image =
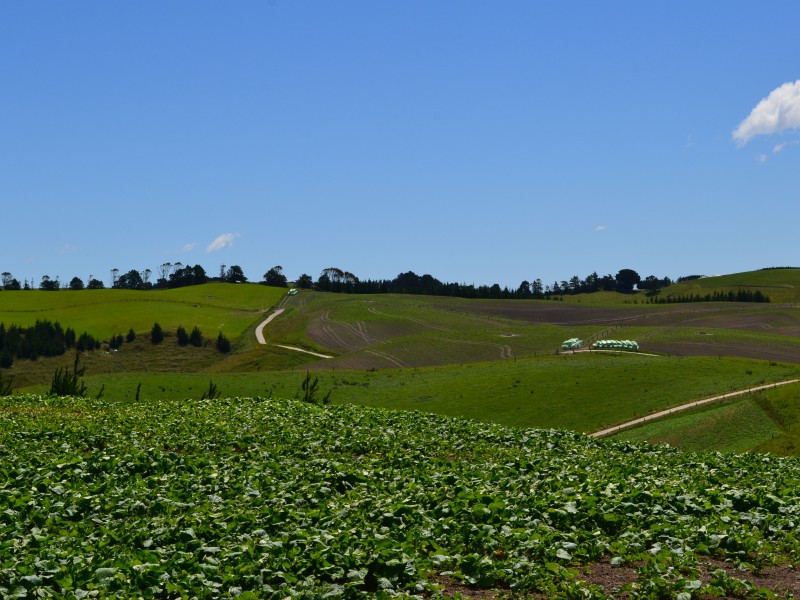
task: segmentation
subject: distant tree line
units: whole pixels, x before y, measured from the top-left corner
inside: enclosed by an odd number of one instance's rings
[[[386,293],[428,295],[489,299],[559,299],[564,296],[605,291],[631,293],[637,290],[647,292],[648,297],[653,298],[661,289],[677,283],[700,279],[701,275],[683,276],[674,281],[666,276],[662,278],[652,275],[642,278],[633,269],[621,269],[616,275],[592,273],[583,278],[576,275],[567,280],[555,281],[551,284],[544,284],[541,279],[523,280],[516,288],[502,287],[498,284],[482,285],[443,282],[429,274],[419,275],[411,271],[401,273],[392,279],[361,279],[352,273],[336,267],[330,267],[322,270],[316,281],[304,272],[294,281],[297,288],[331,292],[361,294],[379,294]],[[116,269],[111,269],[111,287],[117,289],[147,290],[176,288],[213,282],[242,283],[249,281],[241,267],[221,265],[218,277],[210,277],[201,265],[187,265],[166,262],[159,265],[155,280],[151,270],[138,271],[134,269],[122,274]],[[707,300],[695,294],[682,297],[660,298],[650,301],[662,303],[679,302],[726,301],[763,302],[766,297],[755,292],[741,292],[733,300],[728,293],[718,293]],[[77,290],[103,288],[104,284],[91,276],[86,287],[80,278],[74,277],[65,289],[57,279],[44,275],[38,289],[53,291],[61,289]],[[287,287],[289,283],[282,266],[274,266],[265,272],[260,283],[268,286]],[[9,272],[2,273],[3,289],[33,289],[26,279],[23,287]]]
[[[11,367],[14,359],[27,359],[34,360],[41,356],[49,357],[63,355],[67,349],[74,348],[79,351],[90,351],[100,348],[100,342],[85,331],[78,336],[72,328],[63,329],[59,322],[54,323],[46,320],[38,320],[32,327],[20,327],[13,324],[7,328],[4,323],[0,323],[0,367],[7,368]]]
[[[296,283],[299,288],[313,288],[321,291],[374,294],[387,293],[433,295],[470,298],[519,299],[536,298],[540,299],[600,291],[616,291],[630,294],[636,286],[640,289],[655,290],[671,285],[672,281],[667,277],[661,279],[651,275],[642,280],[636,271],[625,269],[618,272],[616,276],[610,275],[600,276],[595,272],[583,279],[577,276],[545,286],[540,278],[530,281],[524,280],[514,290],[497,284],[476,286],[472,284],[444,283],[429,274],[419,275],[411,271],[400,274],[392,280],[361,280],[350,272],[332,267],[323,270],[315,283],[307,274],[300,275]]]
[[[698,294],[690,294],[678,296],[672,296],[649,299],[653,303],[663,304],[682,303],[711,302],[745,302],[766,303],[770,303],[770,298],[758,290],[719,291],[702,295]]]
[[[758,270],[774,270],[793,269],[800,269],[800,267],[794,266],[786,266],[782,267],[766,267]]]
[[[111,288],[118,289],[143,290],[175,288],[212,282],[240,283],[248,281],[239,265],[234,265],[230,267],[222,266],[218,277],[210,277],[201,265],[185,265],[178,263],[164,263],[159,266],[157,279],[152,282],[153,272],[149,269],[140,270],[133,269],[121,274],[118,268],[111,269]],[[31,290],[37,288],[44,291],[104,289],[106,285],[100,280],[90,276],[87,283],[77,276],[72,278],[65,286],[58,277],[52,278],[48,275],[44,275],[37,286],[26,278],[23,285],[7,271],[0,275],[3,290]]]
[[[655,290],[673,283],[668,277],[660,278],[651,275],[643,279],[633,270],[623,269],[615,276],[610,275],[600,276],[595,272],[583,279],[577,276],[547,285],[540,279],[522,281],[516,289],[501,288],[499,284],[481,285],[458,283],[444,283],[428,274],[418,275],[411,271],[399,274],[395,279],[361,280],[352,273],[333,266],[323,270],[316,281],[308,274],[301,274],[294,283],[297,287],[307,289],[312,288],[322,291],[363,294],[370,293],[393,293],[435,295],[471,298],[544,298],[593,292],[603,290],[609,291],[632,292],[636,285],[640,289]],[[248,281],[241,267],[221,265],[218,277],[210,277],[201,265],[187,265],[166,262],[159,265],[155,280],[150,269],[140,271],[132,269],[123,274],[116,268],[111,270],[111,288],[135,290],[165,289],[196,285],[212,282],[241,283]],[[90,276],[87,285],[78,277],[73,277],[67,286],[63,286],[59,279],[44,275],[37,288],[46,291],[96,289],[104,289],[103,282]],[[264,273],[261,283],[268,286],[287,287],[289,282],[281,266],[274,266]],[[7,290],[33,289],[33,284],[26,279],[23,286],[6,271],[2,276],[3,288]]]

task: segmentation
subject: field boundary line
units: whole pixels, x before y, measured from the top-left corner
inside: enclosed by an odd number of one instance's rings
[[[700,400],[694,401],[655,413],[588,434],[591,437],[599,438],[607,436],[617,432],[649,421],[658,419],[671,414],[730,398],[745,395],[749,393],[775,388],[800,382],[799,378],[790,380],[763,385],[727,393]]]

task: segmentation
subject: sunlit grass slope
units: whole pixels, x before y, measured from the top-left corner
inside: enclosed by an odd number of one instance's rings
[[[596,326],[568,326],[546,323],[531,323],[492,312],[492,302],[444,297],[401,295],[360,295],[328,294],[303,291],[285,304],[287,311],[272,323],[266,332],[268,341],[299,346],[336,355],[335,361],[318,361],[314,368],[387,368],[440,365],[499,360],[556,353],[562,342],[570,337],[588,335],[600,329]],[[538,305],[545,301],[528,301],[527,306]]]
[[[790,303],[800,302],[800,268],[780,268],[705,277],[676,284],[662,290],[659,296],[666,297],[677,297],[698,294],[702,296],[719,291],[723,292],[745,290],[759,290],[765,295],[769,297],[771,302]]]
[[[179,324],[189,328],[196,325],[209,335],[221,331],[229,337],[237,337],[258,318],[258,314],[274,306],[287,291],[283,289],[253,284],[235,284],[214,283],[167,290],[136,291],[115,289],[48,292],[36,290],[0,292],[0,322],[28,326],[40,319],[56,321],[79,332],[86,331],[100,339],[107,339],[113,335],[126,332],[131,328],[137,333],[149,332],[156,320],[166,330],[174,330]]]
[[[578,354],[574,356],[549,357],[448,366],[370,371],[333,369],[312,372],[323,395],[331,389],[333,402],[355,404],[391,409],[416,410],[517,426],[552,427],[590,432],[679,404],[726,392],[799,376],[800,370],[796,365],[741,359],[651,357]],[[105,385],[105,397],[126,401],[134,398],[139,384],[141,397],[156,400],[176,398],[199,398],[212,380],[224,395],[295,397],[307,372],[299,367],[293,371],[234,373],[178,371],[159,373],[136,372],[96,374],[86,378],[92,394]],[[44,392],[46,385],[30,387],[24,391]]]
[[[639,442],[664,443],[688,451],[708,451],[713,450],[727,453],[750,451],[783,435],[782,429],[753,399],[748,397],[674,415],[628,430],[624,430],[613,436],[614,439]]]

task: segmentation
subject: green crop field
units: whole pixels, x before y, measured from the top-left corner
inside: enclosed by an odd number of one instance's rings
[[[796,528],[800,513],[800,461],[753,455],[684,454],[663,446],[596,440],[564,431],[516,428],[406,411],[386,411],[348,405],[322,407],[294,401],[239,398],[210,401],[173,400],[112,403],[89,399],[24,396],[0,399],[0,496],[4,508],[0,522],[0,594],[7,598],[417,598],[458,597],[609,598],[777,598],[798,590],[792,567],[800,557]]]

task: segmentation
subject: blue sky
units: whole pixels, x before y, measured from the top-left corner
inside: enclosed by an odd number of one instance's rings
[[[364,278],[390,278],[409,270],[454,282],[516,286],[524,279],[551,281],[634,268],[642,277],[732,273],[772,266],[800,265],[796,240],[800,193],[800,80],[796,28],[800,15],[798,2],[538,2],[414,1],[244,1],[232,2],[0,2],[0,269],[21,279],[96,277],[109,283],[111,268],[155,271],[164,262],[200,264],[212,275],[223,265],[239,265],[253,282],[276,264],[291,278],[335,266]]]

